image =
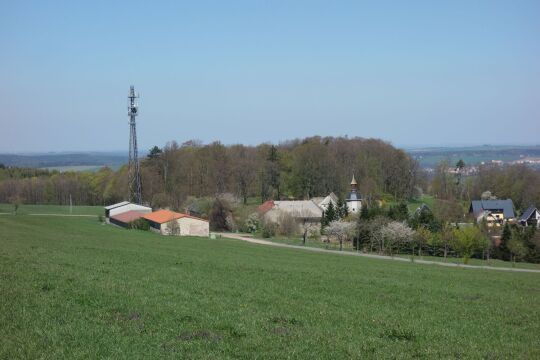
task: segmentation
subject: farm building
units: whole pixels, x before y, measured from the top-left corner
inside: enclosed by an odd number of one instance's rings
[[[484,218],[489,226],[495,225],[499,226],[508,221],[513,221],[515,218],[513,203],[511,199],[504,200],[476,200],[472,201],[468,212],[473,215],[477,222],[481,222]]]
[[[119,226],[126,228],[128,228],[132,222],[139,219],[143,216],[145,215],[145,213],[135,210],[129,210],[131,211],[124,212],[110,217],[109,220],[110,223]]]
[[[540,227],[540,212],[535,206],[531,205],[530,207],[526,209],[522,215],[518,220],[519,223],[523,226],[533,226]]]
[[[311,222],[320,222],[323,214],[323,209],[317,205],[314,201],[310,200],[286,201],[275,201],[269,200],[259,206],[258,211],[264,219],[278,224],[282,215],[289,215],[298,220],[303,220],[305,219]]]
[[[142,217],[149,222],[151,230],[164,235],[198,236],[209,236],[209,221],[188,215],[167,210],[159,210],[145,215]]]
[[[326,211],[330,203],[332,203],[335,208],[338,202],[338,198],[332,191],[328,196],[324,197],[317,197],[310,199],[314,202],[320,207],[324,210]]]
[[[137,211],[143,213],[149,213],[153,210],[149,207],[144,206],[132,203],[127,201],[124,201],[119,203],[111,205],[105,207],[105,213],[106,221],[109,222],[111,217],[117,215],[130,211]]]

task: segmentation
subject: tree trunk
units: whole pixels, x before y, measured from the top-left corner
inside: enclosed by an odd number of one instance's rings
[[[342,239],[339,239],[340,247],[340,251],[342,251],[343,245],[342,247],[343,243]]]
[[[448,245],[448,244],[445,243],[444,252],[444,262],[447,262]]]

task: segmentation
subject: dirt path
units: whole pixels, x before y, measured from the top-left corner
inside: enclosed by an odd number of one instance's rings
[[[356,252],[332,250],[303,246],[278,243],[266,240],[253,238],[249,235],[230,233],[217,233],[222,236],[222,237],[245,241],[250,243],[278,247],[289,248],[322,253],[328,253],[346,256],[357,256],[377,259],[398,261],[411,263],[410,259],[380,255]],[[503,271],[518,272],[540,273],[540,270],[502,267],[482,266],[469,265],[425,260],[415,259],[414,263],[419,264],[434,265],[459,268],[480,269]]]

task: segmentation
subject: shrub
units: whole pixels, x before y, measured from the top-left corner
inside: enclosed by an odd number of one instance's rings
[[[278,224],[268,221],[266,222],[264,222],[262,229],[262,237],[265,238],[270,238],[276,235],[277,225]]]
[[[212,208],[209,214],[209,218],[211,229],[214,231],[228,231],[232,230],[232,226],[231,221],[232,217],[230,205],[224,200],[220,198],[215,198]]]
[[[288,237],[296,235],[298,232],[298,225],[296,221],[293,216],[287,213],[282,213],[279,217],[279,234]]]
[[[142,218],[139,218],[129,223],[129,227],[130,229],[143,230],[147,231],[150,228],[149,223],[148,221]]]
[[[100,214],[97,216],[98,222],[103,223],[104,221],[104,216],[101,214]]]
[[[244,232],[253,233],[257,232],[260,229],[261,225],[260,218],[259,214],[255,212],[256,213],[251,213],[245,221],[242,229]]]

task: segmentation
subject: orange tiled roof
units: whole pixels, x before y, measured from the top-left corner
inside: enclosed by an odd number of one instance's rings
[[[145,214],[139,211],[133,210],[113,216],[111,218],[124,223],[128,223],[138,219],[144,216]]]
[[[267,200],[267,201],[260,205],[257,209],[259,213],[263,214],[274,208],[274,204],[273,200]]]
[[[161,209],[145,215],[144,214],[143,218],[160,224],[168,222],[177,219],[186,217],[206,221],[206,220],[195,217],[185,214]]]

